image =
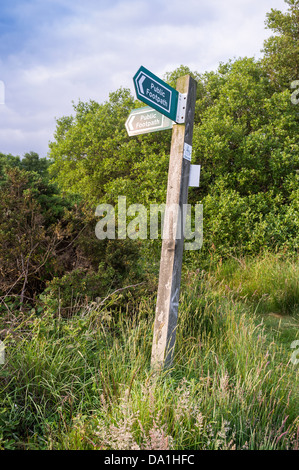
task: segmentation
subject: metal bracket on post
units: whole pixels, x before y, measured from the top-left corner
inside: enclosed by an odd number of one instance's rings
[[[179,93],[178,97],[177,110],[176,122],[179,124],[183,124],[185,121],[186,109],[187,97],[187,93]]]

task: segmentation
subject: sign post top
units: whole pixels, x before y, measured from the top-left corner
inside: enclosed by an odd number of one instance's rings
[[[151,107],[155,109],[173,121],[178,122],[182,122],[178,116],[178,110],[179,92],[144,67],[141,66],[133,78],[137,98]]]

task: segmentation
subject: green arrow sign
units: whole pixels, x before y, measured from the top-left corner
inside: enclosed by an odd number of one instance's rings
[[[152,107],[173,121],[177,122],[177,112],[179,93],[177,91],[145,68],[141,66],[135,75],[133,79],[137,97],[138,99]]]
[[[128,135],[131,136],[152,132],[169,129],[173,127],[173,121],[172,121],[157,111],[147,106],[146,107],[135,109],[131,112],[125,124]]]

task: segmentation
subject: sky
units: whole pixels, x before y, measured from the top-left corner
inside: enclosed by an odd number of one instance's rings
[[[217,69],[219,63],[244,56],[260,58],[264,40],[272,34],[265,26],[266,13],[273,8],[286,11],[288,5],[282,0],[85,0],[0,0],[0,152],[22,156],[27,152],[34,151],[44,158],[49,152],[48,141],[53,141],[57,118],[74,114],[73,102],[94,100],[100,103],[107,101],[110,93],[121,87],[130,88],[135,97],[132,77],[142,65],[161,78],[181,65],[187,66],[192,70],[200,73]]]

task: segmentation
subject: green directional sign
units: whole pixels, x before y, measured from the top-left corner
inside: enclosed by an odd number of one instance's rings
[[[168,118],[152,108],[150,107],[146,106],[142,108],[135,109],[131,112],[125,124],[128,135],[131,136],[158,131],[162,130],[171,129],[174,123]]]
[[[141,66],[133,78],[137,98],[151,107],[155,109],[173,121],[177,122],[177,111],[179,94],[178,91],[173,88],[142,66]]]

